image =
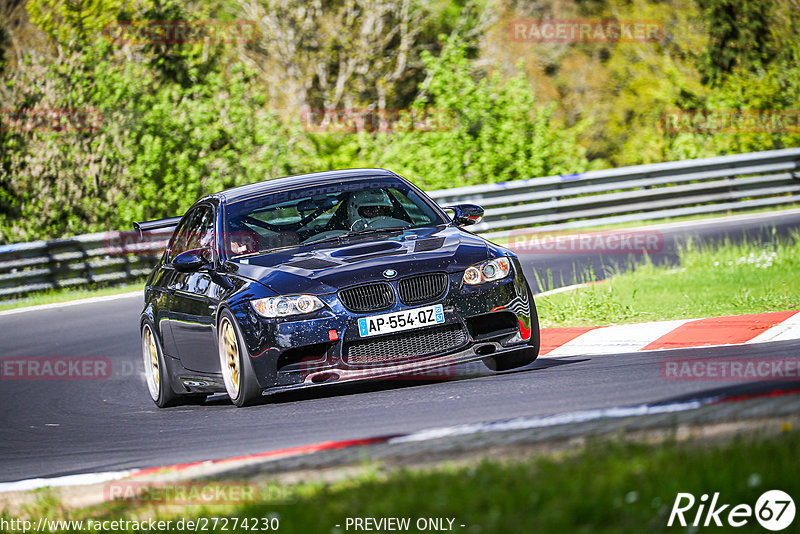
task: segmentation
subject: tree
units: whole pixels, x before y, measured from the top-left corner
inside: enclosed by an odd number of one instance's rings
[[[40,117],[54,114],[59,122],[42,127],[16,127],[0,133],[2,172],[0,203],[9,206],[0,216],[0,241],[13,241],[128,227],[133,220],[180,214],[199,197],[217,190],[288,173],[287,134],[267,109],[250,70],[239,64],[223,72],[211,56],[205,59],[190,48],[172,56],[174,65],[166,70],[159,51],[139,44],[142,61],[129,61],[132,49],[103,40],[79,42],[73,38],[81,32],[64,29],[52,34],[54,39],[68,39],[57,44],[62,50],[56,58],[29,58],[13,72],[5,74],[0,87],[4,104],[24,117]],[[74,127],[63,121],[76,114],[89,115],[88,123]],[[193,81],[187,84],[181,76],[173,76],[177,64]]]
[[[705,80],[713,85],[721,84],[724,77],[737,69],[748,69],[757,68],[770,62],[776,55],[772,33],[772,13],[777,7],[776,0],[698,0],[708,23],[709,40],[707,50],[704,56],[703,68]]]
[[[482,78],[475,76],[475,68],[466,56],[465,45],[451,35],[439,56],[422,53],[427,73],[427,82],[414,107],[421,116],[425,109],[430,109],[432,130],[415,129],[397,134],[379,134],[376,139],[379,162],[406,173],[425,187],[439,188],[531,178],[548,175],[581,172],[588,168],[585,151],[576,139],[585,122],[569,129],[552,120],[554,105],[538,105],[521,69],[512,79],[503,82],[498,73]]]
[[[437,34],[457,28],[464,34],[475,35],[471,30],[482,22],[476,11],[475,1],[457,2],[446,0],[427,2],[420,0],[344,0],[331,2],[296,0],[238,0],[243,18],[256,21],[259,29],[257,41],[245,49],[241,58],[257,68],[270,92],[272,108],[284,110],[284,117],[296,116],[306,109],[374,108],[380,110],[405,107],[415,96],[417,86],[424,76],[420,51],[438,49]],[[460,25],[449,18],[454,14],[463,14]],[[440,16],[447,11],[448,17]]]

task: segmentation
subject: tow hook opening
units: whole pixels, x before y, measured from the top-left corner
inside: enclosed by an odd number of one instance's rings
[[[482,356],[487,356],[495,352],[496,348],[494,344],[485,344],[479,346],[475,348],[475,354]]]
[[[326,372],[315,375],[311,378],[311,382],[316,384],[334,381],[338,381],[339,377],[338,373],[330,372]]]

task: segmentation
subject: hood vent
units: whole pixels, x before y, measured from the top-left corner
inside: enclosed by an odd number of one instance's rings
[[[354,263],[382,257],[402,255],[408,253],[404,250],[392,250],[394,251],[382,252],[361,256],[355,257],[351,257],[344,259],[345,262],[350,263]]]
[[[339,265],[341,264],[338,263],[318,258],[307,258],[284,264],[287,266],[312,271],[325,269]]]
[[[441,237],[435,238],[429,238],[417,240],[415,244],[414,252],[425,252],[440,249],[444,243],[445,238]]]

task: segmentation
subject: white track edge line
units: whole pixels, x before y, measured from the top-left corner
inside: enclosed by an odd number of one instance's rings
[[[46,310],[79,305],[99,303],[138,296],[143,297],[143,290],[104,296],[92,297],[68,301],[43,304],[0,311],[0,316],[11,315],[28,312]]]
[[[12,482],[0,482],[0,493],[27,491],[49,487],[82,486],[97,484],[127,477],[139,470],[129,470],[127,471],[120,471],[93,473],[69,475],[59,477],[26,479]]]
[[[604,280],[596,282],[583,283],[560,287],[539,293],[533,295],[534,298],[543,297],[570,291],[580,289],[604,281]]]
[[[545,416],[522,418],[493,422],[488,422],[433,428],[390,439],[387,443],[405,443],[430,440],[439,438],[474,434],[481,433],[542,428],[575,423],[579,423],[601,419],[621,418],[625,417],[669,413],[692,410],[701,407],[704,402],[698,401],[683,402],[660,405],[644,405],[585,410]]]

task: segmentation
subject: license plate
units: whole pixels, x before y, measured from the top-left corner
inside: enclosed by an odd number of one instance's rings
[[[378,315],[358,319],[359,332],[361,337],[365,337],[412,329],[426,326],[444,323],[444,318],[443,307],[440,303],[436,305]]]

